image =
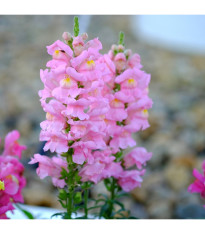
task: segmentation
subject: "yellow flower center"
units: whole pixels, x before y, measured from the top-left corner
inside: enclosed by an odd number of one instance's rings
[[[124,107],[124,104],[122,103],[123,102],[117,99],[115,99],[111,101],[111,106],[116,108],[123,107]]]
[[[46,114],[46,119],[49,120],[53,120],[54,116],[48,112]]]
[[[2,190],[6,190],[5,189],[4,181],[1,181],[0,179],[0,191]]]
[[[90,60],[86,62],[88,69],[93,69],[95,66],[95,62],[92,60]]]
[[[142,111],[143,115],[147,116],[148,115],[148,111],[149,110],[145,109],[143,110]]]
[[[59,50],[55,50],[54,54],[56,55],[56,56],[60,54],[60,51]]]
[[[92,60],[88,61],[87,60],[87,64],[88,66],[95,65],[95,62]]]
[[[133,87],[137,86],[136,85],[136,80],[132,78],[131,78],[127,80],[128,86]]]
[[[72,86],[73,82],[71,81],[73,81],[71,77],[69,75],[65,75],[65,78],[64,79],[60,81],[61,85],[62,86],[68,88]]]

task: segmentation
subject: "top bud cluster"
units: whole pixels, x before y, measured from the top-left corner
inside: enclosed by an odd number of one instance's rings
[[[64,32],[63,37],[65,43],[59,40],[47,47],[48,54],[52,56],[51,60],[47,62],[48,69],[42,70],[40,72],[41,79],[44,85],[44,89],[39,91],[40,100],[43,108],[46,113],[46,120],[41,123],[40,141],[46,141],[44,149],[45,151],[49,150],[58,154],[51,159],[36,153],[30,163],[40,162],[37,172],[40,177],[51,176],[54,185],[62,188],[66,185],[64,180],[60,179],[60,173],[62,168],[67,169],[64,153],[72,150],[72,159],[74,163],[79,165],[79,173],[82,182],[90,181],[96,183],[101,180],[112,176],[118,180],[118,184],[126,191],[129,191],[136,187],[140,186],[142,179],[141,177],[145,171],[142,166],[151,158],[152,154],[147,152],[145,148],[139,147],[135,148],[122,158],[122,150],[135,146],[136,143],[131,134],[149,127],[148,118],[148,110],[152,105],[152,101],[148,96],[148,87],[150,80],[150,75],[141,70],[140,57],[138,54],[132,54],[132,50],[125,50],[122,37],[119,45],[113,45],[107,54],[101,54],[102,45],[98,38],[86,42],[88,35],[86,34],[72,36],[70,33]]]

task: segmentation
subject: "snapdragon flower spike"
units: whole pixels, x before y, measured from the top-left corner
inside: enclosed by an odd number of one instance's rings
[[[151,108],[152,104],[152,100],[148,97],[148,87],[150,80],[150,75],[141,70],[140,57],[138,54],[132,54],[131,50],[126,50],[122,42],[118,45],[113,45],[111,50],[106,54],[102,55],[99,51],[102,49],[102,45],[98,38],[86,42],[88,37],[87,34],[78,35],[78,30],[75,30],[75,37],[66,32],[62,34],[65,43],[59,40],[47,47],[48,53],[53,57],[47,64],[48,69],[40,72],[41,79],[44,85],[44,89],[39,92],[41,104],[46,114],[46,120],[41,123],[40,141],[46,141],[44,151],[49,150],[60,155],[72,149],[72,158],[74,163],[79,164],[78,168],[81,181],[91,181],[95,183],[112,176],[118,180],[118,184],[126,191],[139,186],[142,181],[142,176],[145,170],[140,171],[136,170],[128,171],[129,167],[135,165],[140,170],[151,157],[151,154],[146,152],[144,148],[136,148],[122,159],[118,161],[112,155],[124,149],[135,146],[136,142],[132,137],[132,133],[145,129],[149,126],[147,109]],[[50,167],[55,167],[52,160],[47,160],[39,155],[35,155],[30,163],[35,163],[39,162],[39,168],[37,172],[40,177],[50,176],[58,180],[59,176],[50,172]]]
[[[109,103],[109,111],[104,115],[103,120],[106,126],[105,130],[106,134],[104,139],[110,151],[114,154],[130,147],[134,147],[136,143],[132,137],[132,133],[136,133],[137,131],[144,130],[149,127],[148,118],[148,109],[152,107],[152,101],[148,95],[148,88],[151,76],[140,69],[142,68],[140,57],[138,54],[132,54],[131,50],[126,50],[121,40],[121,44],[117,45],[113,45],[110,51],[99,60],[105,65],[108,74],[104,80],[105,83],[103,93],[103,97],[108,99]],[[142,181],[141,176],[145,174],[145,170],[140,171],[132,168],[135,164],[138,169],[142,169],[142,166],[145,166],[147,161],[151,158],[152,154],[147,152],[145,148],[137,147],[124,157],[118,158],[117,161],[121,161],[122,170],[120,175],[117,179],[119,184],[123,190],[127,192],[136,187],[139,187]]]
[[[94,161],[94,157],[93,150],[104,150],[107,146],[104,139],[106,135],[105,131],[106,127],[105,122],[101,119],[101,115],[105,114],[110,110],[109,101],[103,94],[105,84],[104,82],[105,76],[109,76],[111,72],[109,68],[105,63],[101,61],[102,56],[98,51],[103,48],[101,42],[96,38],[85,43],[88,36],[85,34],[74,36],[64,32],[63,37],[65,40],[66,44],[58,40],[50,46],[47,46],[48,53],[52,56],[52,60],[47,63],[50,70],[46,69],[45,71],[41,70],[41,79],[44,85],[44,89],[39,92],[42,107],[46,113],[46,120],[39,125],[41,126],[40,141],[47,141],[43,149],[60,154],[67,152],[69,148],[73,148],[73,162],[81,165],[86,162],[91,165]],[[39,167],[36,173],[42,178],[46,176],[50,176],[58,181],[58,177],[50,172],[48,163],[54,163],[49,159],[47,160],[40,155],[34,155],[34,159],[31,160],[31,164],[39,162]],[[106,60],[112,63],[108,57]],[[56,186],[53,180],[54,185]]]
[[[189,192],[194,193],[200,193],[201,197],[204,198],[205,198],[205,160],[202,164],[202,166],[203,174],[199,173],[200,172],[196,169],[193,170],[193,175],[196,179],[195,180],[192,184],[189,185],[188,190]],[[204,206],[205,208],[205,205]]]
[[[19,158],[21,158],[22,151],[26,149],[26,146],[20,145],[17,140],[18,140],[20,136],[19,131],[15,130],[9,133],[8,133],[5,139],[5,144],[3,153],[0,156],[0,219],[7,219],[6,212],[14,209],[13,204],[13,203],[22,202],[24,201],[22,194],[22,190],[25,186],[26,185],[26,181],[23,175],[24,170],[24,166],[19,162]]]

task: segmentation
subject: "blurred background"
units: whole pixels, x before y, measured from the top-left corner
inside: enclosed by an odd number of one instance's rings
[[[201,171],[201,165],[205,157],[205,25],[205,16],[197,15],[182,16],[178,15],[161,16],[154,16],[142,15],[138,16],[130,15],[111,16],[95,15],[89,16],[79,15],[80,33],[87,32],[90,39],[98,36],[103,45],[103,52],[107,52],[113,43],[117,43],[119,31],[123,31],[125,35],[125,46],[140,54],[143,69],[153,77],[150,84],[150,96],[154,102],[153,108],[149,112],[150,116],[149,120],[151,127],[146,130],[135,135],[138,145],[146,147],[148,151],[153,152],[153,156],[147,165],[147,170],[142,187],[132,191],[131,196],[124,199],[125,206],[130,209],[133,216],[144,219],[149,218],[161,219],[168,218],[205,218],[205,211],[203,207],[203,201],[198,194],[189,194],[186,189],[193,180],[192,171],[195,166]],[[23,162],[26,167],[27,186],[24,191],[24,195],[26,204],[60,208],[57,198],[57,191],[51,184],[50,179],[40,180],[37,176],[34,168],[27,164],[34,153],[42,152],[42,145],[39,141],[40,123],[46,118],[39,101],[38,91],[43,88],[39,75],[39,69],[46,69],[46,63],[50,58],[46,51],[46,46],[52,44],[55,40],[60,39],[64,31],[73,32],[73,16],[29,15],[24,16],[4,15],[0,17],[0,137],[4,138],[7,132],[16,128],[21,134],[20,142],[27,145],[28,149],[23,155]],[[97,192],[104,192],[102,184],[98,184],[92,191],[90,195],[95,196]]]

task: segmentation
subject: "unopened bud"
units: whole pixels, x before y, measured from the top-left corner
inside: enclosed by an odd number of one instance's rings
[[[127,49],[127,51],[126,49],[124,53],[126,57],[130,57],[132,55],[132,51],[129,49]]]
[[[120,52],[124,51],[124,47],[121,43],[119,46],[118,44],[118,49]]]
[[[111,50],[114,50],[112,51],[117,50],[117,45],[113,44],[111,47]]]
[[[87,40],[88,38],[88,34],[87,33],[83,33],[81,36],[83,40]]]
[[[68,32],[64,32],[62,35],[63,39],[66,41],[70,41],[72,37],[72,35]]]

